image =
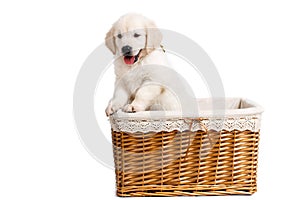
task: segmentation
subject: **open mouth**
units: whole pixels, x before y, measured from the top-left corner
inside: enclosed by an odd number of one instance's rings
[[[127,65],[133,65],[134,63],[138,61],[141,50],[140,50],[137,55],[131,56],[129,56],[127,55],[123,57],[124,61]]]

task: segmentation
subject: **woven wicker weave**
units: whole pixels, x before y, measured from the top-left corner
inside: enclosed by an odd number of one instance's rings
[[[116,177],[117,195],[125,197],[128,196],[186,196],[209,195],[252,194],[257,190],[256,182],[259,130],[207,130],[204,126],[201,130],[193,131],[181,131],[175,130],[171,131],[131,133],[112,129],[112,136],[114,155]],[[199,118],[197,123],[201,123],[204,119]]]

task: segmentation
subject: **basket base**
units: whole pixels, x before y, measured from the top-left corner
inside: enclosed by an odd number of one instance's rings
[[[121,197],[125,197],[158,196],[162,196],[166,197],[171,196],[211,196],[234,195],[251,195],[256,192],[256,186],[250,185],[243,185],[238,184],[234,185],[229,185],[231,186],[221,185],[207,186],[203,185],[195,186],[196,185],[190,186],[186,185],[182,186],[173,186],[165,185],[157,186],[153,185],[133,187],[126,187],[117,189],[117,196]]]

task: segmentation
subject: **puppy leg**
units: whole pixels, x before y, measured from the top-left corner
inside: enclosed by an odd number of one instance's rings
[[[121,108],[128,103],[129,97],[129,96],[126,90],[122,87],[117,87],[114,92],[114,96],[113,97],[110,101],[106,109],[106,115],[108,116],[112,114]]]
[[[126,105],[123,109],[124,111],[129,112],[144,111],[152,105],[154,101],[164,90],[160,85],[148,85],[140,87],[136,93],[135,97],[131,104]]]

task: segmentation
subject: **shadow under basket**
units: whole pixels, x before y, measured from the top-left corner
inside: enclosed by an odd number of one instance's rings
[[[202,99],[198,100],[199,116],[185,116],[172,112],[150,111],[130,113],[117,112],[109,118],[112,128],[112,136],[115,167],[117,195],[122,197],[137,196],[184,196],[217,195],[252,194],[257,191],[256,179],[257,169],[258,145],[262,108],[253,102],[243,99],[232,98],[223,100]],[[212,111],[215,106],[220,104],[224,105],[223,113]]]

